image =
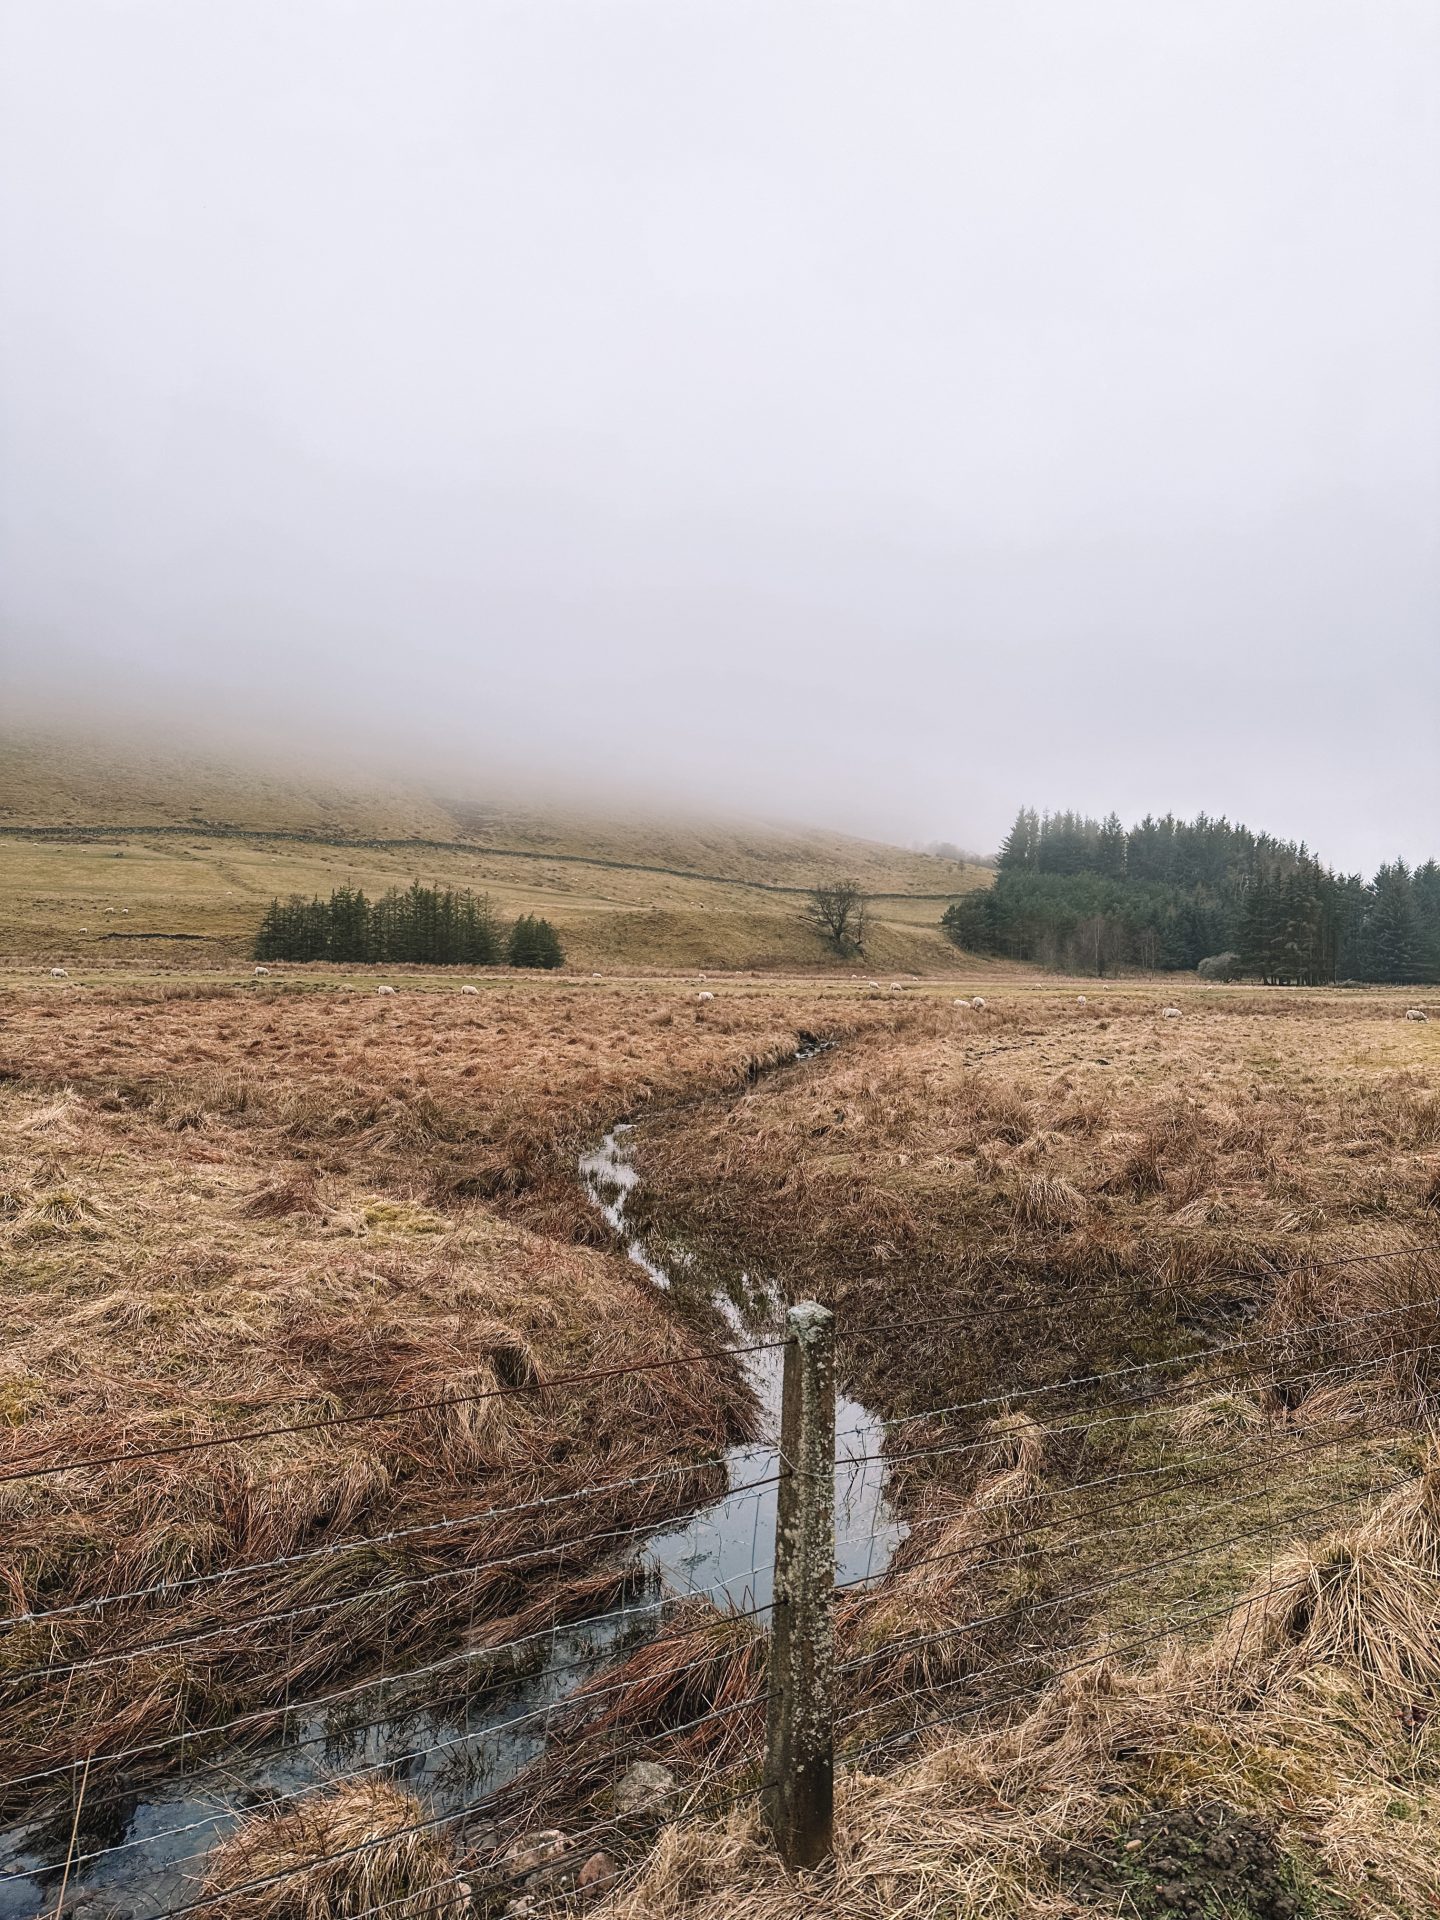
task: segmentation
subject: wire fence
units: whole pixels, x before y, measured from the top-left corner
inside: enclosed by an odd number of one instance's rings
[[[850,1423],[835,1445],[834,1326],[822,1308],[793,1309],[786,1334],[455,1395],[91,1453],[35,1448],[4,1463],[0,1485],[44,1485],[82,1511],[96,1477],[144,1473],[155,1460],[399,1420],[491,1399],[568,1394],[603,1380],[679,1366],[783,1364],[780,1440],[433,1514],[225,1565],[39,1602],[12,1579],[12,1610],[0,1619],[0,1699],[11,1709],[0,1915],[57,1914],[96,1886],[148,1920],[237,1911],[284,1883],[432,1841],[428,1906],[406,1891],[346,1915],[469,1913],[474,1889],[568,1885],[588,1860],[602,1882],[665,1818],[759,1803],[782,1855],[800,1865],[828,1846],[834,1769],[882,1766],[934,1733],[1024,1711],[1048,1685],[1105,1659],[1131,1658],[1229,1619],[1243,1591],[1254,1601],[1286,1591],[1267,1564],[1279,1548],[1407,1482],[1396,1445],[1427,1411],[1440,1341],[1440,1296],[1422,1291],[1422,1249],[1310,1263],[1310,1270],[1411,1260],[1415,1279],[1387,1304],[1294,1326],[1256,1327],[1109,1368]],[[216,1868],[216,1848],[249,1816],[278,1827],[336,1795],[384,1787],[412,1796],[375,1803],[361,1833],[311,1820],[309,1844],[266,1873]],[[1203,1561],[1230,1566],[1234,1594],[1218,1604],[1175,1607],[1173,1587]],[[382,1649],[347,1648],[348,1623],[378,1608],[388,1624]],[[558,1810],[564,1832],[538,1860],[524,1838]],[[73,1712],[89,1686],[129,1714]],[[413,1614],[428,1625],[424,1655],[397,1625]],[[893,1321],[846,1329],[856,1341],[904,1329]],[[573,1575],[604,1597],[576,1608]],[[500,1576],[519,1610],[490,1606]],[[624,1500],[639,1500],[642,1518],[618,1522]],[[517,1525],[534,1537],[495,1547]],[[725,1492],[700,1501],[706,1475]]]

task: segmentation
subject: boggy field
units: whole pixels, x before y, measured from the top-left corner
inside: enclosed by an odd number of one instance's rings
[[[834,982],[695,982],[493,981],[471,998],[431,976],[393,998],[263,984],[44,986],[6,994],[0,1054],[3,1553],[12,1622],[0,1643],[7,1812],[73,1827],[75,1768],[132,1745],[161,1773],[224,1721],[262,1740],[292,1697],[595,1610],[625,1591],[624,1541],[720,1490],[716,1454],[754,1429],[755,1407],[730,1361],[686,1358],[725,1329],[679,1311],[627,1263],[575,1182],[576,1154],[629,1114],[642,1181],[629,1218],[680,1268],[725,1283],[747,1273],[836,1306],[846,1384],[883,1417],[892,1496],[910,1531],[885,1579],[839,1598],[843,1784],[838,1862],[801,1886],[779,1876],[746,1801],[715,1825],[704,1796],[759,1752],[764,1645],[752,1622],[692,1609],[706,1657],[643,1647],[608,1683],[557,1803],[568,1825],[606,1807],[599,1753],[648,1751],[700,1796],[607,1909],[618,1915],[940,1915],[1417,1912],[1440,1897],[1440,1853],[1426,1839],[1440,1689],[1440,1486],[1425,1460],[1439,1319],[1440,1023],[1408,1023],[1395,995],[1054,987],[992,978],[981,1010],[932,985],[881,993]],[[230,1846],[227,1883],[424,1817],[375,1781],[302,1819],[259,1821]],[[415,1914],[464,1912],[440,1836],[413,1837],[355,1894],[312,1887],[307,1920],[413,1889]],[[641,1485],[540,1512],[526,1502],[628,1477]],[[130,1787],[134,1766],[85,1773],[95,1809]],[[813,1034],[834,1047],[756,1079]],[[225,1912],[291,1913],[237,1894]],[[482,1508],[482,1534],[437,1524]]]
[[[757,1265],[836,1307],[847,1384],[886,1415],[893,1491],[912,1529],[879,1588],[838,1603],[843,1774],[837,1862],[798,1889],[779,1875],[747,1812],[671,1836],[619,1916],[1170,1915],[1431,1912],[1440,1898],[1440,1852],[1428,1835],[1440,1750],[1433,1728],[1440,1695],[1440,1476],[1428,1453],[1440,1325],[1440,1027],[1407,1020],[1395,995],[1093,989],[993,992],[983,1010],[932,998],[887,1032],[860,1033],[810,1065],[642,1130],[637,1149],[654,1241],[677,1238],[720,1273]]]
[[[589,1611],[616,1593],[625,1530],[685,1509],[716,1486],[716,1456],[755,1416],[730,1362],[627,1371],[631,1363],[690,1353],[697,1339],[614,1248],[577,1186],[574,1156],[617,1118],[652,1101],[740,1086],[757,1067],[791,1053],[810,1022],[850,1031],[889,1009],[825,1004],[823,988],[782,998],[735,989],[708,1007],[694,993],[543,982],[380,998],[253,987],[44,989],[6,994],[0,1055],[1,1513],[9,1628],[0,1639],[0,1740],[11,1815],[44,1810],[61,1766],[138,1745],[161,1772],[177,1758],[176,1736],[244,1716],[247,1739],[274,1729],[265,1709],[382,1662],[397,1670],[463,1634]],[[526,1499],[634,1477],[627,1492],[536,1510]],[[449,1514],[495,1508],[483,1529],[426,1528]],[[562,1393],[526,1390],[576,1372],[603,1376]]]

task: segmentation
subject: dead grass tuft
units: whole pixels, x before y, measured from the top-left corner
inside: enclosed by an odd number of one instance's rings
[[[443,1829],[425,1828],[426,1812],[414,1797],[384,1782],[356,1782],[314,1794],[288,1811],[254,1814],[215,1847],[207,1862],[205,1898],[221,1896],[227,1920],[345,1920],[380,1909],[399,1920],[462,1920],[474,1911],[468,1888],[457,1871],[454,1852]]]

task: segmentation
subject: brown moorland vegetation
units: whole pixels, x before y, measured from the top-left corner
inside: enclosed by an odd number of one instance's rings
[[[1440,1758],[1428,1731],[1440,1696],[1434,1466],[1425,1460],[1440,1323],[1435,1209],[1440,1155],[1440,1053],[1395,995],[1185,993],[1180,1021],[1163,1019],[1159,994],[998,993],[984,1011],[930,1002],[890,1034],[864,1034],[814,1064],[640,1132],[653,1234],[675,1234],[722,1273],[743,1257],[838,1307],[852,1385],[891,1416],[891,1474],[913,1529],[879,1588],[842,1600],[837,1617],[848,1762],[836,1866],[798,1885],[784,1881],[754,1825],[752,1798],[719,1827],[703,1821],[670,1833],[616,1916],[1028,1914],[1345,1911],[1342,1887],[1393,1913],[1425,1912],[1440,1890],[1440,1853],[1421,1837]],[[1254,1844],[1248,1872],[1279,1904],[1226,1906],[1219,1855]],[[1055,1393],[1056,1384],[1130,1366],[1140,1372]],[[1178,1894],[1164,1873],[1203,1853]],[[645,1688],[657,1689],[653,1656],[639,1656]]]
[[[621,1262],[575,1188],[575,1151],[628,1112],[643,1180],[629,1216],[715,1279],[756,1271],[838,1307],[848,1382],[888,1419],[892,1485],[911,1529],[887,1579],[839,1604],[846,1769],[837,1866],[805,1883],[786,1882],[757,1836],[750,1805],[667,1832],[616,1917],[1163,1914],[1161,1862],[1228,1847],[1279,1916],[1343,1911],[1351,1894],[1406,1915],[1440,1894],[1440,1859],[1424,1838],[1440,1683],[1434,1468],[1419,1472],[1439,1335],[1440,1050],[1394,995],[1182,990],[1128,987],[989,986],[983,1012],[926,987],[893,996],[829,984],[722,982],[704,1007],[691,986],[550,980],[395,998],[261,986],[60,986],[7,995],[0,1065],[7,1356],[0,1389],[16,1463],[184,1440],[300,1412],[365,1410],[515,1384],[510,1397],[158,1462],[143,1481],[109,1466],[1,1484],[14,1611],[331,1545],[321,1562],[9,1634],[11,1762],[205,1722],[471,1632],[605,1603],[624,1573],[541,1528],[376,1549],[360,1536],[470,1506],[658,1465],[674,1478],[592,1514],[599,1533],[676,1513],[715,1489],[703,1464],[754,1417],[738,1378],[721,1362],[608,1379],[566,1395],[528,1390],[556,1374],[693,1349],[698,1335]],[[753,1773],[758,1714],[666,1734],[763,1686],[763,1642],[750,1625],[693,1607],[685,1656],[648,1646],[570,1710],[569,1805],[604,1810],[616,1749],[663,1759],[692,1787]],[[212,1864],[217,1887],[305,1846],[312,1828],[381,1836],[399,1802],[365,1790],[257,1823]],[[27,1669],[196,1633],[200,1644],[73,1674],[32,1709]],[[370,1886],[449,1886],[450,1853],[365,1848]],[[753,1080],[808,1031],[842,1041],[821,1058]],[[321,1875],[314,1914],[366,1900]],[[320,1609],[259,1639],[242,1617]],[[1199,1875],[1185,1895],[1219,1913],[1224,1881]],[[426,1578],[424,1604],[391,1605],[387,1587]],[[1130,1366],[1141,1372],[1056,1393],[1057,1383]]]
[[[12,1778],[157,1738],[162,1766],[178,1735],[242,1715],[258,1739],[274,1703],[499,1623],[591,1611],[616,1593],[627,1529],[683,1510],[724,1482],[713,1460],[754,1418],[746,1389],[723,1359],[626,1373],[631,1364],[692,1353],[698,1330],[681,1322],[613,1249],[577,1190],[575,1153],[626,1111],[697,1088],[737,1088],[819,1017],[854,1028],[890,1009],[731,992],[712,1006],[627,988],[518,982],[482,996],[317,994],[254,987],[50,989],[7,994],[0,1066],[0,1247],[3,1251],[0,1490],[8,1613],[17,1619],[0,1641],[4,1760]],[[641,1475],[629,1491],[534,1510],[525,1500]],[[484,1526],[426,1531],[428,1522],[494,1508]],[[599,1371],[601,1379],[544,1392],[558,1376]],[[244,1446],[200,1444],[258,1431]]]

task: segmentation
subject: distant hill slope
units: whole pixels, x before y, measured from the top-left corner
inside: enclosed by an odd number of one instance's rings
[[[72,956],[100,942],[106,958],[143,948],[146,961],[201,943],[230,958],[243,954],[263,903],[276,893],[325,892],[344,881],[379,891],[417,877],[489,892],[502,912],[542,911],[561,925],[576,962],[737,966],[825,964],[826,950],[798,921],[802,892],[820,876],[851,874],[876,898],[869,965],[946,967],[953,953],[937,931],[945,902],[991,879],[988,869],[843,835],[743,822],[582,813],[573,805],[551,808],[320,778],[172,752],[133,754],[76,741],[31,735],[0,740],[0,944],[9,953]]]

